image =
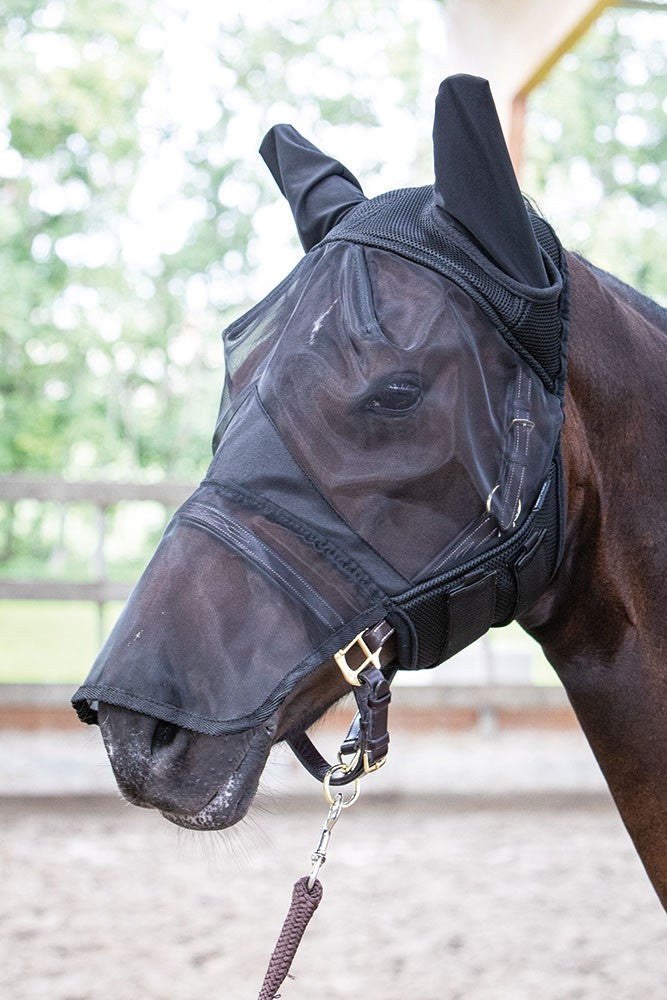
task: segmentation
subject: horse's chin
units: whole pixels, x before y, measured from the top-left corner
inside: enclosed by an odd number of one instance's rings
[[[256,774],[246,773],[251,771],[247,757],[241,765],[218,789],[207,804],[194,813],[184,813],[161,810],[161,815],[170,822],[182,828],[198,831],[214,831],[229,828],[244,818],[255,796],[261,772],[261,768]]]

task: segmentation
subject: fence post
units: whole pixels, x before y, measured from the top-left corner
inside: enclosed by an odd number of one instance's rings
[[[498,731],[498,721],[495,707],[488,698],[480,706],[478,713],[478,732],[485,737],[494,737]],[[488,633],[479,640],[483,651],[485,670],[485,677],[484,688],[487,693],[490,686],[496,682],[495,671],[495,662],[494,651]]]
[[[93,567],[95,579],[101,586],[107,583],[106,542],[107,518],[107,505],[101,503],[96,505],[97,519],[97,540],[93,558]],[[105,637],[105,625],[104,618],[105,602],[103,598],[99,598],[96,602],[97,612],[97,625],[99,646],[103,644]]]

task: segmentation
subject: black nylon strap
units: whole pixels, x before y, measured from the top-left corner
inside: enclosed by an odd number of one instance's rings
[[[495,610],[496,574],[492,572],[473,582],[466,584],[450,593],[447,602],[448,625],[446,641],[442,653],[443,660],[460,651],[486,632],[493,623]]]

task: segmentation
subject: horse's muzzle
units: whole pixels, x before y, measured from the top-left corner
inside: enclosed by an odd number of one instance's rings
[[[99,707],[99,723],[106,748],[120,792],[131,804],[159,810],[168,820],[183,827],[201,830],[221,829],[231,826],[244,817],[254,797],[261,773],[276,735],[277,725],[273,718],[241,733],[212,736],[192,732],[143,714],[101,703]]]

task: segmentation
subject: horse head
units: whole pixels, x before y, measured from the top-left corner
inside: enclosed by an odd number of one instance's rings
[[[260,151],[290,205],[306,255],[280,285],[224,333],[226,372],[211,464],[200,486],[177,512],[75,701],[82,720],[99,723],[120,789],[134,803],[155,808],[180,825],[206,829],[229,826],[245,814],[273,743],[299,734],[349,688],[332,657],[358,634],[386,619],[395,630],[389,657],[401,670],[435,666],[493,626],[511,621],[542,593],[559,563],[562,545],[559,445],[564,381],[564,265],[559,242],[521,197],[486,81],[459,75],[443,82],[437,99],[434,132],[435,183],[367,199],[350,171],[305,140],[291,126],[277,126],[266,136]]]

